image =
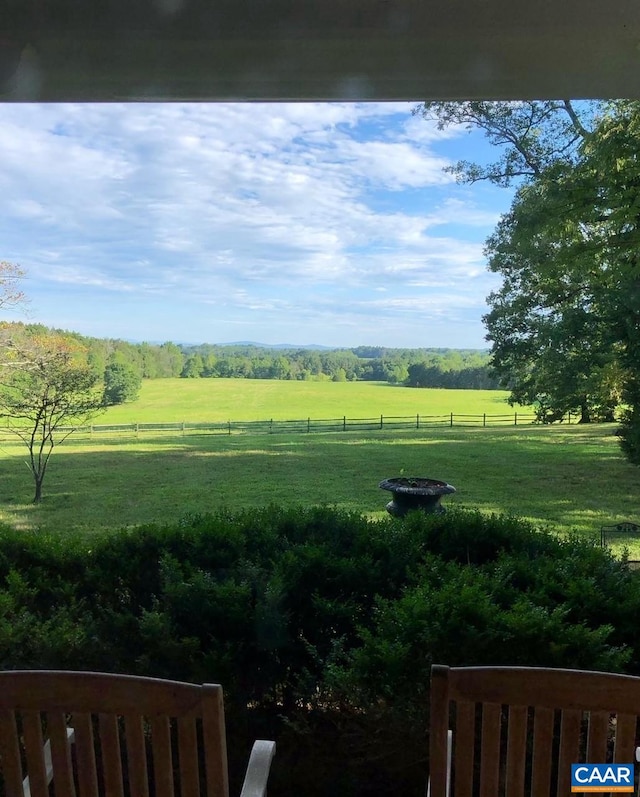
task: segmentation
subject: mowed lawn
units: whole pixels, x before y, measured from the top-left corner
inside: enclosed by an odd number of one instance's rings
[[[0,518],[20,528],[60,533],[76,528],[89,532],[148,522],[174,521],[188,513],[258,506],[274,502],[289,504],[330,504],[382,517],[389,495],[376,486],[382,478],[403,474],[443,478],[457,487],[457,493],[443,500],[446,505],[517,514],[551,529],[596,535],[601,524],[640,516],[639,469],[626,463],[619,450],[614,424],[588,426],[568,425],[491,428],[438,427],[415,430],[284,435],[257,435],[131,436],[110,440],[69,440],[54,453],[45,485],[45,500],[38,506],[31,505],[32,486],[25,459],[26,450],[15,443],[3,442],[0,463]]]
[[[506,391],[415,389],[373,382],[346,383],[236,379],[163,379],[144,380],[138,401],[110,408],[95,423],[139,423],[227,421],[286,420],[313,418],[322,419],[347,417],[354,418],[370,418],[382,415],[394,416],[464,414],[513,415],[514,410],[506,403]]]

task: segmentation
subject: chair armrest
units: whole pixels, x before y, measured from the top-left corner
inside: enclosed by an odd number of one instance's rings
[[[47,783],[50,784],[53,778],[53,767],[51,749],[51,744],[48,739],[43,746],[43,754]],[[31,797],[30,780],[28,774],[23,781],[23,797]],[[75,742],[75,732],[73,727],[67,727],[67,743],[69,746]]]
[[[266,794],[267,782],[271,764],[275,751],[275,742],[262,740],[257,740],[254,744],[252,749],[243,784],[240,797],[262,797]]]

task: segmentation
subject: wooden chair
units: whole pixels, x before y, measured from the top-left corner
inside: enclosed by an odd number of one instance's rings
[[[50,797],[49,782],[53,782],[55,797],[174,797],[177,793],[183,797],[228,797],[227,759],[222,688],[214,684],[198,685],[133,676],[80,672],[38,671],[10,671],[0,673],[0,764],[6,797]],[[240,797],[262,797],[266,792],[266,783],[275,747],[273,742],[257,741],[253,747]]]
[[[526,667],[469,667],[451,668],[434,664],[431,676],[430,797],[446,797],[450,790],[452,797],[525,797],[568,796],[571,792],[571,763],[634,763],[640,713],[640,678],[607,673]],[[452,732],[452,754],[450,768],[447,762],[449,728]]]

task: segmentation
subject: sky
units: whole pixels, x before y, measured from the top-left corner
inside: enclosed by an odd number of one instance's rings
[[[499,285],[498,277],[488,272],[482,246],[513,198],[508,190],[485,184],[459,185],[443,168],[461,159],[484,162],[493,155],[479,134],[458,130],[438,131],[435,124],[411,113],[418,103],[280,103],[272,104],[164,104],[0,105],[0,226],[3,245],[0,258],[21,265],[27,273],[24,288],[30,300],[27,312],[11,318],[102,337],[151,342],[220,343],[243,341],[292,345],[488,348],[482,323],[487,294]]]

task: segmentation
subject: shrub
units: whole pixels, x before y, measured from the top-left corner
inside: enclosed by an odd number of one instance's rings
[[[430,664],[527,664],[640,672],[640,641],[636,628],[640,605],[640,577],[591,542],[554,537],[512,517],[457,511],[430,517],[415,512],[402,519],[370,520],[360,515],[333,509],[268,507],[260,510],[187,516],[176,524],[150,525],[91,538],[42,536],[0,528],[0,666],[124,671],[198,682],[219,681],[225,686],[233,769],[237,774],[251,738],[276,736],[279,748],[270,792],[298,790],[309,795],[388,793],[424,788]]]

